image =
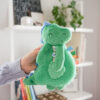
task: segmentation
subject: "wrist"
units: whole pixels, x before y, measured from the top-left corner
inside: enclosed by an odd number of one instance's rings
[[[26,73],[24,74],[29,74],[29,72],[27,71],[24,59],[23,58],[20,60],[20,64],[21,70],[22,70]]]
[[[36,69],[36,65],[35,64],[31,64],[27,61],[29,60],[23,57],[21,60],[20,65],[22,70],[27,74],[28,74],[35,69]]]

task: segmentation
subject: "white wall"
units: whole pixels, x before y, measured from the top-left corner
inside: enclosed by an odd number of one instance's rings
[[[8,21],[7,23],[8,16],[7,18],[8,12],[7,14],[8,8],[8,1],[10,0],[0,0],[0,28],[2,28],[6,26],[7,26]]]
[[[4,63],[5,62],[9,61],[9,52],[10,54],[9,41],[8,43],[9,39],[9,34],[8,33],[4,33],[0,31],[0,64]],[[0,28],[5,28],[3,27],[7,26],[8,21],[7,23],[8,16],[7,18],[8,3],[8,0],[0,0]],[[8,85],[0,87],[0,100],[10,100],[10,87],[11,86]]]
[[[94,30],[93,34],[92,35],[88,35],[87,38],[87,47],[86,60],[90,60],[94,62],[94,65],[92,67],[88,68],[87,67],[84,71],[84,89],[87,91],[91,91],[89,92],[93,93],[93,98],[90,100],[100,100],[100,98],[98,98],[100,94],[98,94],[98,74],[99,76],[98,70],[100,70],[99,68],[98,61],[98,44],[99,40],[98,42],[99,29],[98,25],[100,20],[99,19],[99,8],[100,10],[99,5],[99,0],[84,0],[84,7],[85,23],[84,21],[85,27],[93,28]]]
[[[98,63],[99,61],[98,68],[98,100],[100,99],[100,20],[99,18],[98,24],[99,22],[98,26],[99,30],[98,35],[99,33],[98,40],[98,48],[99,46],[98,53]],[[100,18],[100,14],[100,12],[98,17]],[[97,3],[100,4],[100,1]],[[100,10],[100,7],[99,8]]]

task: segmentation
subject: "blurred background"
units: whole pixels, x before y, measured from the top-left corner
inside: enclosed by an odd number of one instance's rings
[[[12,7],[11,0],[0,0],[0,64],[2,64],[11,60],[11,44],[10,46],[11,40],[11,36],[9,30],[8,28],[10,27],[10,28],[15,25],[14,30],[17,30],[15,36],[15,42],[16,46],[14,45],[15,46],[15,50],[17,49],[17,51],[15,51],[15,60],[16,59],[21,56],[33,49],[38,45],[39,45],[40,40],[40,35],[35,34],[35,36],[39,38],[39,39],[36,39],[32,34],[28,34],[24,33],[24,25],[26,28],[26,24],[28,24],[27,27],[28,32],[29,32],[34,29],[31,29],[32,25],[35,25],[39,29],[45,20],[46,21],[50,21],[50,22],[59,24],[66,27],[66,26],[70,27],[71,27],[72,30],[79,28],[76,23],[72,22],[75,24],[69,24],[71,23],[67,21],[73,20],[69,18],[69,19],[66,20],[61,22],[58,20],[56,20],[55,16],[58,17],[54,14],[53,16],[52,11],[54,5],[58,5],[59,7],[61,1],[66,5],[68,5],[67,1],[69,2],[69,7],[70,5],[71,0],[61,0],[62,1],[54,0],[40,0],[40,3],[32,5],[32,3],[25,6],[25,1],[26,0],[18,0],[19,1],[20,1],[20,4],[17,4],[17,0],[13,1],[14,8]],[[99,21],[100,16],[99,12],[100,6],[100,1],[98,0],[76,0],[76,2],[78,2],[82,1],[82,4],[78,6],[76,4],[76,7],[81,14],[83,14],[79,16],[82,18],[82,24],[80,27],[90,29],[94,30],[93,31],[92,33],[86,33],[85,39],[86,38],[87,39],[86,44],[85,57],[85,61],[91,61],[94,63],[90,66],[85,68],[82,68],[83,72],[81,84],[83,89],[82,90],[86,91],[92,94],[92,97],[88,99],[91,100],[99,100],[100,98],[100,73],[100,67],[99,69],[100,63],[100,57],[99,59],[100,53],[99,54],[100,48],[100,36],[99,34],[100,30],[99,25],[100,25]],[[13,95],[11,91],[11,85],[7,84],[9,85],[1,86],[0,89],[0,100],[11,100],[11,96]],[[24,10],[28,12],[19,12],[19,9],[17,11],[18,6],[23,6],[25,7],[28,6],[28,10],[26,9]],[[34,32],[38,33],[40,31],[36,28]],[[22,25],[23,30],[20,31],[20,25]],[[19,31],[23,33],[24,34],[17,34]],[[62,17],[62,19],[66,19],[66,17]],[[82,99],[74,99],[77,100],[84,100]],[[80,21],[78,24],[79,26],[81,23]],[[68,14],[70,13],[70,9],[68,12]],[[25,8],[21,8],[19,7],[20,9],[24,9]],[[34,42],[34,39],[36,43],[32,43]],[[30,12],[33,10],[33,13]],[[29,17],[32,16],[32,19]],[[39,12],[39,14],[37,13],[35,12]],[[84,20],[83,18],[82,16],[84,16]],[[67,26],[65,22],[67,22]],[[33,7],[37,6],[36,7],[36,8]],[[23,48],[21,47],[22,45],[23,47]],[[43,18],[44,15],[44,20]],[[25,49],[28,48],[30,49]],[[33,21],[34,19],[34,23]]]

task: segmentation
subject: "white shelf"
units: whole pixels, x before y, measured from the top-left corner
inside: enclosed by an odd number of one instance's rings
[[[93,31],[93,29],[83,28],[77,28],[76,30],[72,29],[74,28],[68,27],[72,32],[79,32],[88,33],[92,33]]]
[[[76,64],[76,67],[80,67],[78,68],[85,67],[92,66],[93,64],[93,62],[83,62],[85,63]]]
[[[40,26],[33,26],[21,25],[13,25],[15,26],[11,27],[11,29],[16,30],[21,30],[34,31],[40,31],[42,27]]]
[[[70,93],[58,92],[60,94],[66,97],[67,97],[68,100],[84,100],[88,99],[92,97],[92,94],[88,93],[89,92],[85,92],[81,91],[83,92],[76,92]]]
[[[39,26],[31,26],[19,25],[15,25],[12,27],[7,29],[9,29],[17,31],[41,31],[41,28],[43,27]],[[93,31],[93,29],[81,28],[77,28],[75,31],[73,28],[69,27],[67,28],[69,29],[73,32],[79,32],[88,33],[92,33]]]

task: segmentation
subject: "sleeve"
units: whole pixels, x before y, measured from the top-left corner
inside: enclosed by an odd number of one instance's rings
[[[19,59],[15,61],[14,62],[1,65],[0,66],[0,85],[3,85],[9,83],[9,82],[17,80],[22,77],[25,77],[27,75],[24,73],[25,72],[21,70],[20,59]]]

